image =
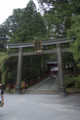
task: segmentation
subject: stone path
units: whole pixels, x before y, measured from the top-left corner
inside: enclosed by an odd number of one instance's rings
[[[57,77],[48,77],[43,80],[33,85],[26,90],[26,93],[32,93],[30,94],[35,93],[39,93],[37,94],[42,93],[40,94],[44,93],[43,94],[45,93],[46,94],[50,93],[48,94],[52,93],[50,94],[54,93],[58,93],[59,92],[58,88],[58,84]]]
[[[0,108],[0,120],[80,120],[80,95],[75,95],[71,96],[63,97],[59,95],[52,95],[30,94],[19,95],[13,94],[14,95],[6,94],[5,95],[5,104],[3,108]]]

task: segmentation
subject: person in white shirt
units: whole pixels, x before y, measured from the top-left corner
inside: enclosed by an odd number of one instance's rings
[[[2,89],[2,84],[0,84],[0,106],[2,107],[4,104],[4,91]]]

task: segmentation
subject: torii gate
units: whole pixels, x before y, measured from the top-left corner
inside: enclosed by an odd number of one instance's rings
[[[58,73],[59,79],[58,77],[59,81],[60,93],[65,94],[64,79],[63,69],[62,60],[62,52],[70,52],[68,48],[61,49],[61,44],[64,43],[73,42],[74,40],[74,38],[73,38],[69,40],[67,38],[64,38],[60,39],[55,39],[46,41],[42,41],[42,46],[48,46],[56,44],[56,48],[58,49],[48,50],[46,50],[42,52],[37,53],[39,52],[23,52],[23,48],[25,47],[27,48],[34,47],[34,43],[33,42],[27,43],[10,44],[5,44],[6,49],[7,48],[11,48],[9,49],[13,48],[17,48],[19,49],[19,53],[10,54],[10,56],[18,56],[18,60],[17,75],[16,88],[15,92],[17,93],[21,93],[21,85],[22,71],[22,57],[25,55],[33,55],[44,54],[48,54],[57,53],[58,61]]]

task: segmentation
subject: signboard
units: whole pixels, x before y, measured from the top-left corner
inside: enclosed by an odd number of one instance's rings
[[[41,41],[35,41],[34,44],[34,48],[36,52],[42,52],[42,46]]]

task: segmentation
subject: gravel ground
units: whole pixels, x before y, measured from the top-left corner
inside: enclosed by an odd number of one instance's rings
[[[0,120],[79,120],[80,118],[80,95],[71,95],[71,96],[69,95],[65,97],[58,95],[49,95],[33,94],[25,94],[21,95],[13,94],[14,95],[10,94],[5,94],[5,100],[4,98],[5,105],[1,108],[0,109]]]

